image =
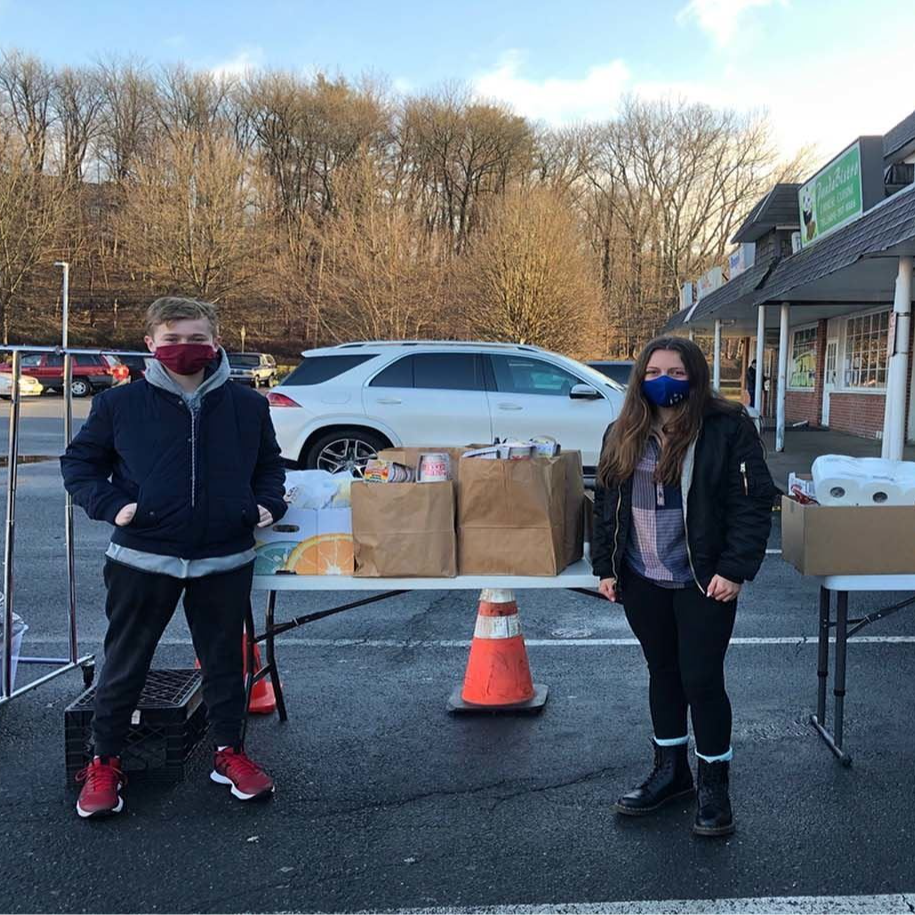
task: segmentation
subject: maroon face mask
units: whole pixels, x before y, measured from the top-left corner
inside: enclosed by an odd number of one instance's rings
[[[218,352],[211,344],[178,344],[158,346],[153,356],[167,368],[176,374],[188,376],[196,374],[202,370],[217,356]]]

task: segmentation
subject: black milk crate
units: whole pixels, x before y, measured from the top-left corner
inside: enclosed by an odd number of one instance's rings
[[[132,714],[131,724],[121,756],[121,765],[126,774],[158,782],[181,782],[187,774],[194,756],[207,731],[206,707],[203,702],[201,673],[195,669],[149,670],[138,705]],[[65,710],[66,769],[69,781],[91,760],[92,750],[90,726],[96,689],[92,686]]]

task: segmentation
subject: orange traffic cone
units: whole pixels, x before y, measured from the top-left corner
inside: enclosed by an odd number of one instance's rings
[[[254,683],[248,707],[249,714],[272,714],[277,708],[274,687],[267,676]],[[261,658],[256,642],[253,647],[255,673],[261,668]],[[247,677],[247,646],[243,639],[243,672]]]
[[[253,685],[248,708],[249,714],[270,714],[276,710],[276,703],[274,687],[267,677],[258,681]],[[247,677],[247,633],[244,631],[242,645],[243,677]],[[258,647],[256,642],[253,647],[255,672],[261,668],[261,660]],[[195,659],[195,668],[201,668],[200,659]]]
[[[455,688],[448,705],[449,712],[477,711],[540,711],[548,699],[548,687],[533,683],[514,595],[511,590],[482,590],[476,624],[463,686]]]

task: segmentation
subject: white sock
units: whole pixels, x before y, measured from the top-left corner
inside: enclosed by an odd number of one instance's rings
[[[227,745],[223,746],[217,746],[216,750],[220,752],[230,748],[228,747],[230,746]]]
[[[730,762],[733,757],[733,750],[731,746],[726,753],[716,756],[706,756],[697,752],[697,757],[708,763],[723,762]]]
[[[680,738],[666,739],[659,739],[655,737],[653,739],[656,745],[664,747],[684,745],[688,743],[689,739],[688,735]]]

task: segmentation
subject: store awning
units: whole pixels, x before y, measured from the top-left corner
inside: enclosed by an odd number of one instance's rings
[[[807,303],[854,303],[858,305],[892,302],[898,268],[898,256],[915,255],[915,185],[911,185],[871,209],[854,222],[780,262],[754,298],[755,305],[789,302],[793,305]]]
[[[754,298],[756,293],[777,262],[778,258],[771,258],[748,269],[720,287],[706,295],[692,308],[683,309],[671,318],[664,328],[664,332],[671,333],[684,328],[706,331],[712,327],[716,319],[732,322],[755,314]],[[734,326],[729,323],[728,329]]]

